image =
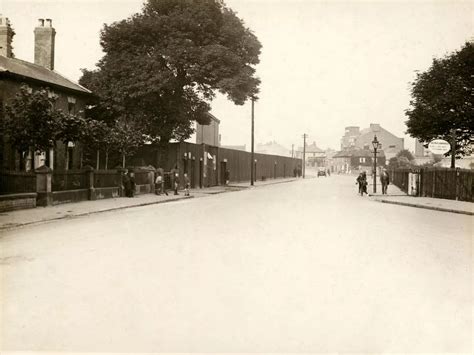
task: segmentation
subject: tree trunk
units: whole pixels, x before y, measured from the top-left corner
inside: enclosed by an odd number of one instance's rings
[[[122,168],[125,168],[125,154],[122,154]]]
[[[65,142],[65,169],[63,170],[69,170],[69,155],[68,142]]]
[[[100,151],[101,150],[97,149],[96,154],[96,170],[99,170],[100,166],[99,160],[100,156]]]
[[[105,160],[105,170],[109,169],[108,168],[108,151],[106,151]]]

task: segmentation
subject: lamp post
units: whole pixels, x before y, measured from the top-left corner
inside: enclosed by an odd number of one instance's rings
[[[373,146],[374,150],[374,157],[373,176],[373,192],[375,195],[376,191],[376,185],[377,181],[376,179],[377,171],[376,173],[377,165],[377,149],[381,148],[381,145],[378,140],[376,135],[374,135],[374,140],[371,142]]]

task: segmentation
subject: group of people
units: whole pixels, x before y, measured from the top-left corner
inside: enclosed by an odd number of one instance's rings
[[[155,193],[158,195],[164,194],[168,197],[168,193],[165,185],[164,177],[161,173],[158,173],[155,180]],[[173,187],[174,195],[179,195],[179,176],[178,172],[172,172],[172,183]],[[190,180],[186,172],[184,175],[184,196],[190,196]]]
[[[360,173],[356,180],[356,184],[358,184],[359,192],[359,193],[362,197],[364,194],[368,194],[367,189],[368,182],[367,181],[367,175],[365,171]],[[380,175],[380,180],[382,188],[382,194],[387,194],[388,186],[390,183],[390,177],[386,169],[383,169],[383,170]]]

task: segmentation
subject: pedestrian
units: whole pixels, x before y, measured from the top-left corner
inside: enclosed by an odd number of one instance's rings
[[[227,169],[225,172],[225,184],[228,185],[229,185],[230,179],[230,171]]]
[[[185,189],[184,187],[185,196],[190,196],[189,190],[190,188],[190,180],[187,174],[188,173],[184,173],[184,181]]]
[[[162,175],[160,174],[162,173],[158,173],[158,174],[155,181],[155,192],[157,195],[161,195],[163,192],[167,197],[168,195],[168,194],[165,188],[164,180]]]
[[[129,194],[128,198],[129,197],[133,198],[135,193],[136,184],[135,183],[135,176],[133,171],[130,171],[129,174],[130,187]]]
[[[125,169],[123,173],[122,180],[122,188],[124,191],[126,197],[129,197],[131,188],[131,183],[127,168]]]
[[[388,173],[386,169],[383,169],[382,173],[381,174],[380,179],[382,187],[382,194],[387,194],[387,192],[388,186],[390,182],[390,178]]]
[[[175,172],[173,181],[174,185],[174,195],[179,195],[178,191],[179,185],[179,176],[177,172],[176,174]]]
[[[361,195],[362,197],[365,192],[367,195],[367,181],[366,172],[361,172],[363,173],[360,173],[356,180],[356,184],[358,184],[360,196]]]

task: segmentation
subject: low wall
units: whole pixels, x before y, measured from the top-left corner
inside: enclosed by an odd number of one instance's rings
[[[4,212],[23,209],[34,208],[36,207],[36,203],[37,193],[18,193],[20,194],[0,195],[0,212]]]
[[[84,201],[88,200],[88,189],[79,189],[77,190],[56,191],[52,192],[53,200],[53,205],[57,205],[59,204],[75,202]]]
[[[106,187],[104,188],[95,188],[95,199],[97,200],[111,198],[116,198],[120,197],[120,189],[117,187]]]
[[[136,195],[143,194],[147,194],[153,192],[152,190],[152,186],[149,184],[146,184],[142,185],[135,185],[135,193]]]

